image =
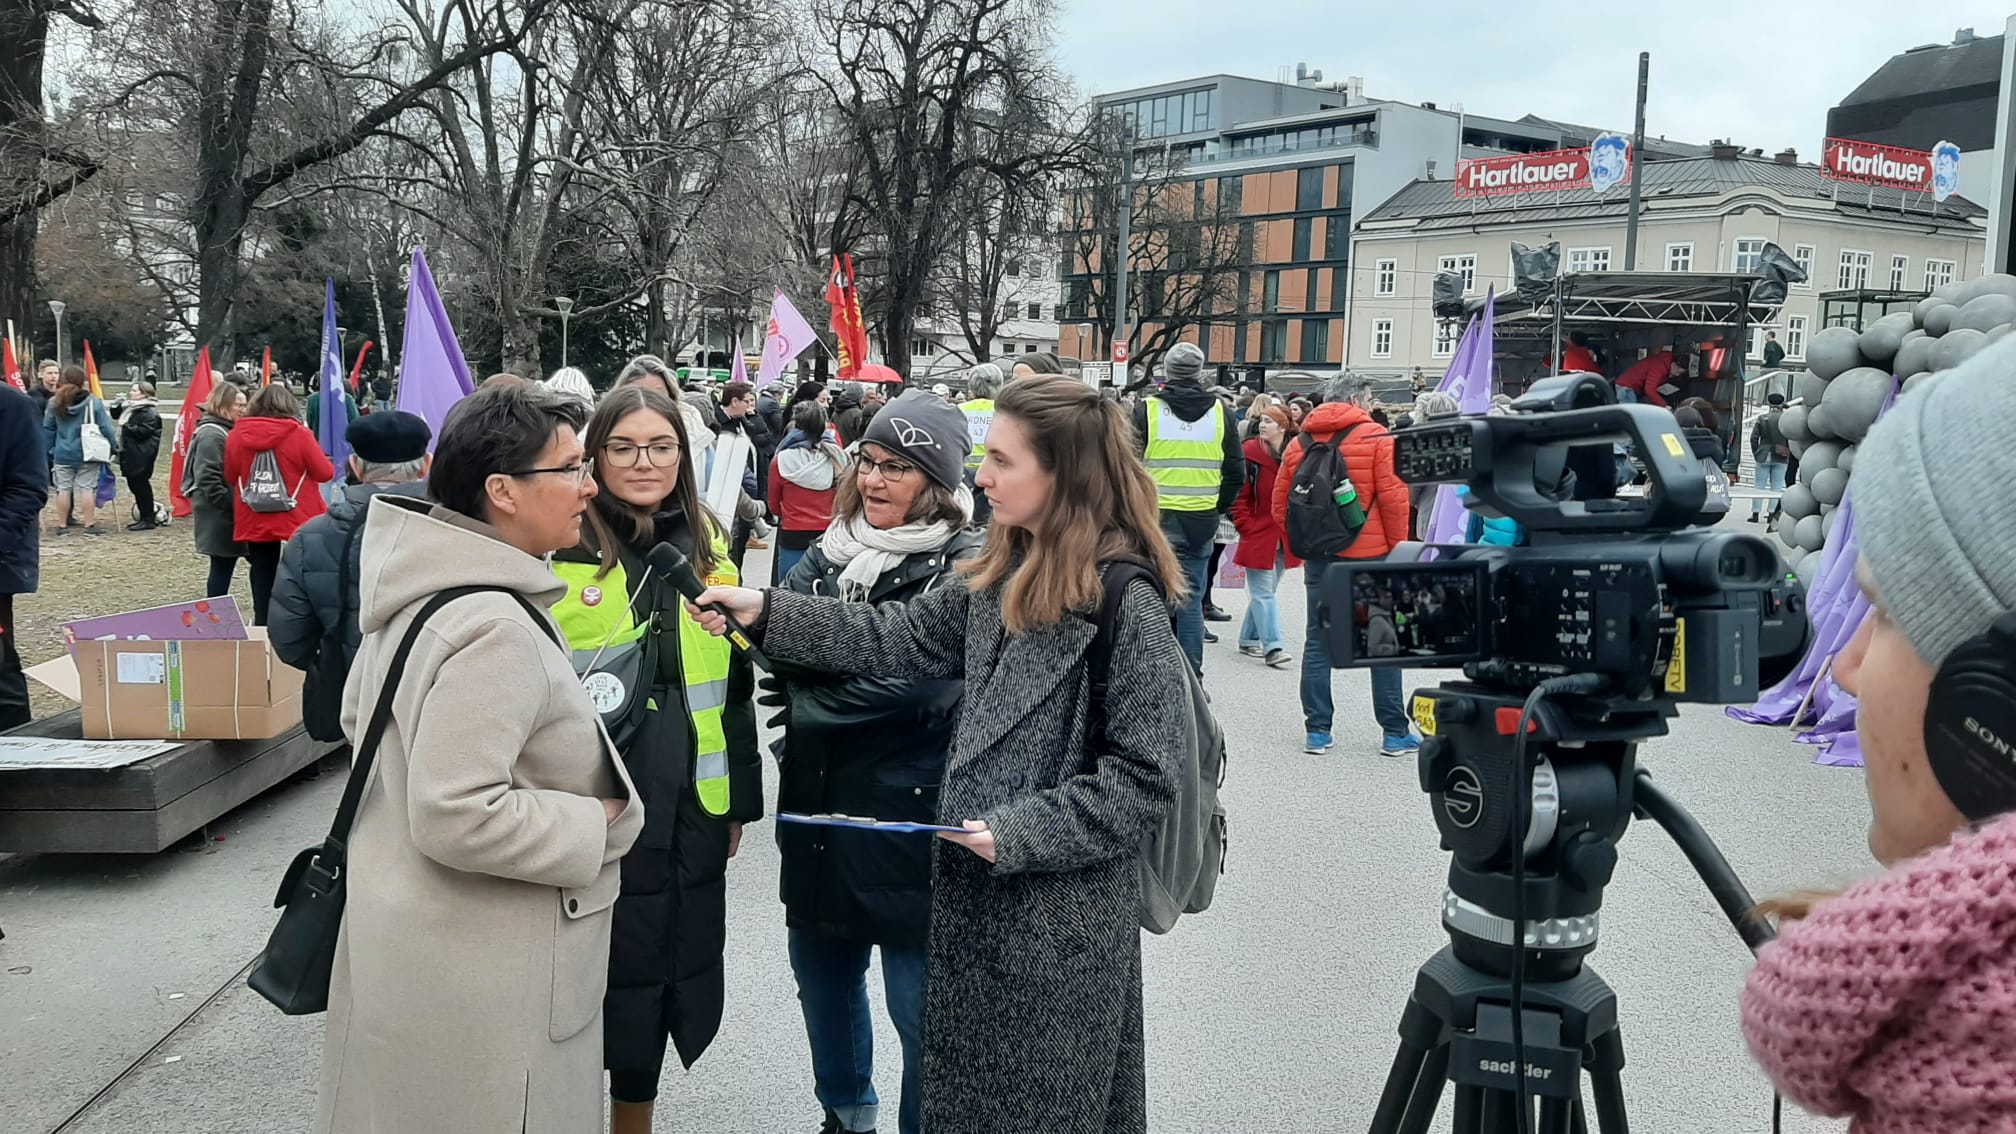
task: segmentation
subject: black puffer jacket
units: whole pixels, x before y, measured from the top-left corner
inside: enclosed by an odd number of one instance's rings
[[[386,491],[419,499],[425,495],[424,481],[398,485],[368,484],[347,486],[331,503],[328,512],[305,523],[286,544],[272,594],[267,631],[275,653],[284,663],[304,671],[303,720],[305,731],[315,739],[333,743],[344,739],[340,721],[344,685],[360,643],[358,577],[364,525],[371,498]]]
[[[891,820],[936,822],[940,786],[958,717],[964,682],[861,674],[839,675],[776,664],[789,696],[780,775],[779,810],[814,814],[835,813]],[[933,838],[920,834],[889,834],[779,823],[777,836],[782,856],[781,893],[790,927],[819,936],[923,949],[928,929]],[[972,528],[957,534],[941,551],[912,554],[878,581],[867,601],[907,603],[937,587],[964,585],[950,574],[955,562],[979,553],[985,533]],[[798,593],[838,597],[840,568],[825,558],[822,540],[814,543],[783,585]]]
[[[147,400],[127,403],[120,417],[118,463],[123,476],[138,478],[151,477],[157,462],[163,426],[155,401]]]

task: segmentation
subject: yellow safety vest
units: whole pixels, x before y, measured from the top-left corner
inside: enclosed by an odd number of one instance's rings
[[[679,660],[694,741],[693,780],[697,798],[706,814],[725,817],[730,807],[730,784],[723,719],[732,653],[728,640],[710,635],[693,620],[682,601],[677,607]],[[552,610],[573,651],[592,651],[636,641],[645,631],[628,602],[631,586],[621,562],[597,580],[598,564],[554,561],[554,573],[568,585],[568,593]],[[725,539],[717,532],[711,541],[717,566],[705,581],[710,585],[736,585],[740,579]]]
[[[1223,478],[1225,415],[1223,408],[1215,403],[1208,414],[1194,422],[1182,420],[1161,398],[1149,398],[1147,415],[1148,439],[1143,460],[1157,486],[1158,505],[1161,510],[1188,512],[1215,511]]]
[[[995,404],[991,399],[974,399],[963,403],[958,407],[966,416],[969,434],[970,451],[965,465],[969,470],[978,468],[984,457],[986,435],[994,418]]]

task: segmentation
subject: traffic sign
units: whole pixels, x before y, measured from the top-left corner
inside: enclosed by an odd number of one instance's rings
[[[1112,352],[1112,361],[1117,365],[1125,365],[1129,360],[1129,354],[1126,340],[1115,341]]]

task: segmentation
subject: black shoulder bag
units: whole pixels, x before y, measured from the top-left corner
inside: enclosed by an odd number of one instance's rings
[[[389,665],[379,699],[358,746],[346,787],[326,841],[299,853],[284,874],[273,904],[283,912],[264,949],[254,965],[247,984],[287,1015],[310,1015],[326,1011],[334,956],[344,908],[347,883],[347,845],[403,675],[406,663],[422,627],[440,608],[461,597],[486,591],[512,595],[550,636],[546,618],[520,594],[502,587],[467,586],[446,589],[430,597],[410,623]]]

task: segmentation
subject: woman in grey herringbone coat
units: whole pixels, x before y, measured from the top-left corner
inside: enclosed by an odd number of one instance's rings
[[[1182,578],[1159,528],[1153,484],[1135,455],[1125,414],[1074,379],[1044,375],[1010,383],[999,398],[977,481],[994,506],[993,523],[984,553],[964,567],[966,586],[946,586],[908,604],[877,607],[786,592],[716,588],[701,597],[756,625],[773,657],[830,670],[965,679],[965,692],[940,799],[940,822],[968,828],[940,845],[934,870],[924,1018],[925,1128],[962,1134],[1130,1134],[1146,1130],[1138,865],[1142,841],[1170,805],[1184,694],[1183,664],[1165,601],[1145,582],[1131,583],[1119,611],[1102,729],[1093,735],[1086,653],[1096,631],[1088,616],[1101,595],[1100,564],[1125,556],[1145,560],[1173,590]],[[706,612],[701,623],[719,631],[724,620]]]

